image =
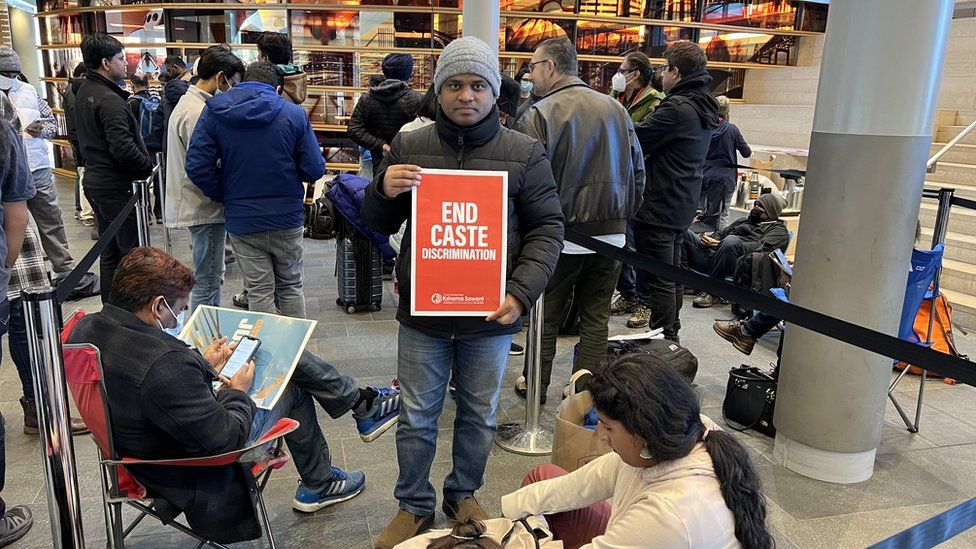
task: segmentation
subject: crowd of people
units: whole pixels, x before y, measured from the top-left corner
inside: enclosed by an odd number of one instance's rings
[[[701,413],[691,383],[655,357],[631,355],[606,363],[610,315],[629,313],[628,326],[661,330],[665,338],[678,343],[683,288],[662,277],[632,269],[563,238],[568,229],[670,264],[725,278],[745,254],[785,248],[789,235],[779,217],[786,203],[777,195],[763,195],[747,218],[723,226],[735,180],[736,152],[748,157],[748,146],[728,119],[728,101],[712,96],[705,53],[691,41],[671,44],[659,69],[641,52],[624,57],[607,96],[579,79],[576,47],[563,37],[543,41],[514,79],[501,73],[495,52],[477,37],[458,38],[442,49],[427,93],[412,90],[413,58],[395,53],[382,60],[382,76],[359,101],[350,120],[349,135],[371,158],[372,178],[362,201],[361,218],[375,232],[395,236],[399,284],[397,387],[364,387],[311,352],[305,351],[283,396],[272,410],[257,409],[248,394],[253,382],[253,362],[228,378],[220,374],[234,348],[224,337],[198,353],[176,338],[185,317],[200,305],[220,305],[226,258],[233,255],[243,275],[244,291],[233,301],[254,311],[305,317],[303,213],[306,186],[322,178],[327,167],[303,103],[308,83],[285,35],[264,32],[258,41],[259,61],[247,65],[226,45],[208,47],[189,68],[179,57],[166,59],[168,81],[156,92],[144,76],[127,74],[123,44],[107,34],[91,33],[82,40],[83,67],[70,82],[69,136],[84,169],[80,187],[101,236],[131,198],[131,182],[152,172],[155,152],[165,153],[165,224],[190,231],[192,269],[155,248],[137,247],[133,213],[100,256],[102,310],[79,321],[69,340],[99,347],[118,454],[147,459],[204,456],[244,447],[282,417],[297,419],[301,426],[285,438],[301,478],[291,507],[312,513],[361,494],[366,475],[333,467],[314,404],[336,419],[351,412],[363,441],[371,442],[395,425],[399,474],[393,492],[400,508],[373,543],[376,548],[463,546],[455,542],[493,539],[491,517],[477,499],[494,437],[503,375],[524,315],[543,294],[542,395],[551,381],[557,335],[571,309],[579,316],[579,344],[572,369],[595,372],[587,381],[600,420],[599,434],[613,452],[570,474],[550,466],[531,471],[522,488],[500,501],[506,519],[544,516],[549,535],[572,547],[707,546],[772,547],[760,483],[743,446]],[[486,170],[508,172],[508,265],[505,297],[497,311],[484,318],[411,315],[411,191],[422,182],[425,169]],[[140,466],[131,472],[154,495],[162,517],[184,514],[192,528],[218,543],[254,539],[261,531],[239,465],[202,473]],[[26,208],[53,204],[41,188],[54,187],[49,166],[31,164],[31,138],[44,138],[44,126],[17,128],[5,120],[0,125],[0,178],[6,266],[31,253]],[[458,527],[432,532],[438,496],[430,475],[449,384],[457,406],[451,470],[443,481],[442,510]],[[40,239],[57,275],[72,268],[62,232],[46,231],[35,213]],[[16,506],[0,522],[0,544],[30,527],[30,510]],[[710,235],[689,231],[696,218],[718,230]],[[0,53],[0,88],[7,83],[4,52]],[[714,306],[716,298],[702,294],[695,306]],[[524,372],[514,390],[525,395]],[[224,520],[211,520],[218,507]]]

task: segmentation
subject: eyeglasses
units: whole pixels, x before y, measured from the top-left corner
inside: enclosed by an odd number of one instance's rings
[[[635,68],[633,69],[627,69],[619,68],[617,72],[621,74],[627,74],[638,71],[639,70]]]
[[[528,63],[527,66],[530,72],[533,70],[535,65],[549,61],[551,61],[551,59],[544,59],[537,61]]]

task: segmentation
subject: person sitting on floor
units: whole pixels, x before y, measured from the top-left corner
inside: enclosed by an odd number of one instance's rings
[[[728,547],[771,548],[775,544],[766,524],[766,503],[759,478],[745,448],[734,437],[718,428],[709,418],[700,415],[699,399],[690,384],[670,365],[651,355],[636,353],[617,358],[595,374],[589,384],[599,419],[598,434],[613,450],[570,474],[555,465],[543,464],[528,474],[521,489],[501,499],[502,515],[512,519],[543,514],[557,540],[562,540],[566,549],[606,547]]]
[[[723,280],[733,274],[737,260],[747,254],[757,252],[768,252],[778,248],[785,251],[789,243],[789,231],[780,216],[786,205],[786,200],[775,192],[759,196],[747,217],[737,220],[711,236],[705,234],[697,235],[690,231],[686,231],[683,244],[684,248],[683,256],[691,269],[704,273],[715,279]],[[708,308],[720,302],[718,298],[702,291],[695,299],[693,305],[697,308]]]
[[[390,389],[359,388],[356,382],[310,352],[304,351],[285,391],[271,410],[257,409],[249,394],[254,374],[253,361],[228,379],[218,375],[233,351],[226,337],[212,343],[201,355],[171,334],[179,332],[194,280],[193,273],[179,261],[152,247],[135,247],[120,263],[113,279],[111,299],[101,311],[82,318],[69,336],[70,343],[91,343],[100,350],[108,403],[111,408],[115,449],[122,457],[145,459],[167,459],[208,456],[239,449],[256,440],[284,416],[300,422],[299,428],[284,437],[301,479],[292,504],[297,511],[310,512],[356,497],[364,488],[365,478],[361,471],[342,471],[331,464],[329,449],[316,418],[315,401],[334,419],[352,410],[362,440],[371,441],[398,422],[400,392]],[[184,513],[190,527],[208,539],[225,544],[259,537],[261,533],[240,464],[221,467],[189,468],[133,466],[130,473],[148,489],[157,510],[167,520]],[[224,386],[214,392],[213,381],[220,379]],[[220,509],[221,520],[214,521],[215,509]]]

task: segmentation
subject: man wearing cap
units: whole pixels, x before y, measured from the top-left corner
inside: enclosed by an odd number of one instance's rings
[[[6,94],[16,109],[23,126],[22,134],[29,166],[37,193],[34,198],[28,200],[28,207],[38,227],[42,246],[53,267],[55,281],[68,275],[73,268],[73,259],[69,251],[68,243],[53,177],[49,140],[55,137],[57,130],[52,111],[49,105],[39,97],[36,89],[18,78],[21,74],[21,61],[18,54],[8,46],[0,46],[0,92]]]
[[[415,118],[417,106],[423,97],[421,93],[410,88],[408,84],[413,72],[413,58],[410,54],[394,53],[386,56],[382,62],[382,70],[385,80],[370,89],[368,93],[361,96],[349,120],[347,134],[356,144],[371,151],[372,166],[379,166],[384,153],[388,151],[393,137],[399,132],[401,127]]]
[[[438,424],[452,370],[455,374],[457,411],[453,442],[453,466],[443,485],[443,510],[449,518],[460,520],[489,518],[473,496],[482,484],[487,458],[495,435],[498,398],[513,335],[521,330],[520,316],[538,299],[552,274],[562,246],[563,219],[552,171],[541,142],[501,126],[495,103],[502,85],[496,55],[487,44],[471,36],[448,43],[438,61],[433,83],[439,105],[434,124],[396,136],[365,195],[361,213],[375,231],[390,235],[411,219],[411,190],[422,182],[422,169],[505,170],[508,174],[508,209],[509,213],[507,295],[500,309],[485,318],[465,317],[417,317],[410,315],[411,233],[409,225],[401,244],[401,260],[397,265],[400,284],[398,351],[398,375],[402,396],[397,442],[399,476],[394,493],[401,509],[381,533],[374,546],[387,549],[432,527],[437,494],[428,479],[436,448]]]
[[[784,222],[779,217],[786,205],[786,200],[778,194],[771,193],[760,196],[747,217],[739,219],[711,236],[705,234],[697,235],[690,230],[686,230],[683,240],[683,256],[691,268],[718,280],[722,280],[733,275],[737,260],[745,255],[756,252],[768,252],[778,249],[785,252],[790,240],[789,231]],[[697,308],[708,308],[718,303],[719,299],[703,291],[695,299],[693,305]]]

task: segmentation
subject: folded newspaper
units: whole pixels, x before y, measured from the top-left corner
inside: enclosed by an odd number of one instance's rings
[[[274,407],[289,382],[316,325],[317,321],[235,309],[220,308],[209,306],[199,306],[179,334],[180,339],[201,352],[215,340],[227,335],[229,344],[236,342],[245,336],[255,337],[262,342],[254,358],[255,366],[254,381],[249,394],[258,408],[270,410]]]

